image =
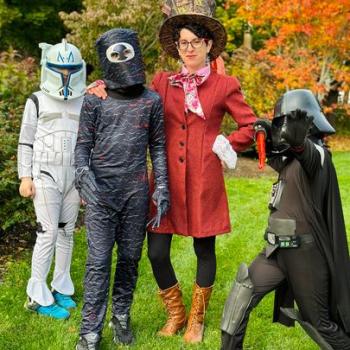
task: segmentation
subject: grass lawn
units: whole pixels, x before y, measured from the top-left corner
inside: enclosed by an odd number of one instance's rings
[[[233,234],[219,236],[217,240],[217,278],[206,318],[205,340],[201,345],[184,345],[181,335],[168,339],[158,338],[155,334],[165,320],[165,314],[157,296],[157,289],[146,254],[146,245],[140,265],[140,274],[132,312],[132,323],[137,339],[136,345],[129,348],[142,350],[199,349],[219,349],[220,339],[220,321],[223,305],[239,265],[243,261],[249,263],[264,245],[263,234],[268,214],[267,205],[270,190],[274,177],[270,175],[257,178],[235,177],[227,177],[226,183],[230,205]],[[78,303],[78,310],[72,312],[71,318],[67,321],[62,322],[48,319],[26,311],[23,307],[26,296],[25,290],[30,271],[31,252],[24,253],[21,260],[8,263],[8,269],[3,282],[0,286],[0,350],[42,350],[74,349],[79,330],[80,312],[82,305],[83,281],[86,247],[84,229],[75,234],[75,247],[72,265],[72,276],[76,286],[76,299]],[[273,299],[272,294],[265,298],[252,313],[245,342],[245,350],[277,350],[286,349],[307,350],[318,349],[298,326],[294,328],[287,328],[280,325],[271,323]],[[175,237],[172,249],[173,263],[183,289],[186,307],[190,307],[191,292],[195,271],[195,257],[192,247],[192,240],[181,237]],[[333,157],[337,169],[348,233],[350,233],[350,152],[336,152]],[[112,342],[112,334],[106,323],[103,335],[102,349],[118,349]],[[111,317],[108,312],[107,320]],[[119,347],[120,350],[128,347]]]

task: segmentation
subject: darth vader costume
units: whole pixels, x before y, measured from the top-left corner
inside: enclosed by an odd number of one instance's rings
[[[270,213],[264,238],[267,242],[267,246],[255,259],[249,267],[241,264],[231,291],[226,301],[221,323],[222,335],[222,350],[243,349],[243,341],[250,313],[266,294],[275,289],[275,305],[274,320],[290,327],[297,320],[310,337],[324,350],[339,349],[350,350],[350,266],[347,240],[337,179],[330,153],[324,145],[322,140],[324,136],[335,132],[324,116],[316,99],[310,91],[300,89],[286,92],[276,104],[272,125],[265,121],[257,121],[256,126],[265,130],[268,142],[269,165],[279,173],[278,181],[274,184],[269,205]],[[295,300],[299,310],[292,308]]]
[[[112,254],[113,246],[117,243],[117,262],[114,280],[112,300],[112,319],[110,324],[114,331],[114,342],[128,344],[134,341],[130,326],[130,309],[138,273],[138,263],[140,259],[144,239],[148,208],[147,149],[149,149],[156,180],[156,191],[153,197],[158,209],[158,215],[153,221],[155,225],[159,224],[160,218],[166,211],[169,205],[162,104],[160,98],[156,93],[144,88],[145,78],[144,68],[137,36],[134,31],[126,29],[114,29],[105,33],[97,40],[96,45],[107,88],[108,98],[102,100],[93,95],[86,96],[83,103],[75,155],[76,165],[76,185],[83,200],[87,203],[86,216],[88,251],[84,284],[84,303],[82,314],[81,337],[76,349],[96,349],[100,339],[107,306]]]

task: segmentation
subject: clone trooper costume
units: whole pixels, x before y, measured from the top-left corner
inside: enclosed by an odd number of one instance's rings
[[[138,265],[141,255],[145,232],[148,210],[147,147],[149,149],[156,180],[156,193],[153,198],[158,208],[158,215],[153,219],[154,225],[159,225],[160,218],[166,211],[169,205],[162,104],[159,96],[154,92],[144,87],[145,79],[144,67],[137,36],[134,31],[126,29],[113,29],[103,34],[96,43],[108,96],[104,101],[93,95],[86,96],[82,107],[78,137],[75,153],[76,167],[76,184],[81,196],[87,204],[85,223],[87,228],[88,252],[84,285],[84,303],[82,314],[81,337],[76,349],[96,349],[100,340],[107,307],[111,268],[112,251],[116,242],[118,247],[112,299],[112,325],[115,343],[130,344],[133,340],[129,316],[138,273]]]
[[[221,324],[222,334],[222,350],[242,349],[250,312],[269,291],[276,290],[274,320],[288,326],[293,325],[296,320],[322,350],[350,350],[350,267],[348,247],[336,173],[329,152],[322,142],[323,136],[336,132],[323,115],[317,100],[309,90],[298,89],[289,91],[277,102],[272,125],[265,121],[257,121],[256,126],[264,128],[268,139],[272,139],[272,149],[268,150],[269,165],[279,173],[278,181],[274,184],[269,205],[270,212],[265,237],[268,245],[255,259],[248,268],[244,263],[240,266],[237,276],[226,302]],[[292,309],[295,301],[299,310]]]
[[[60,43],[53,46],[42,42],[39,46],[42,50],[41,91],[35,92],[26,102],[20,133],[18,149],[18,175],[21,180],[33,181],[35,192],[33,199],[38,224],[37,237],[32,258],[32,271],[27,287],[27,291],[30,301],[26,306],[34,310],[52,305],[56,302],[65,306],[64,300],[57,300],[47,285],[46,279],[50,269],[52,259],[55,251],[55,266],[51,286],[54,291],[58,292],[57,297],[74,295],[74,288],[70,273],[70,268],[73,244],[73,233],[80,202],[79,195],[74,186],[74,152],[79,122],[79,116],[85,90],[85,64],[78,49],[64,40]]]

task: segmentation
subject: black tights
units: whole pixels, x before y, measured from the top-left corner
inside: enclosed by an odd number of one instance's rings
[[[173,286],[178,282],[170,259],[170,253],[172,237],[172,234],[161,234],[148,232],[148,257],[151,263],[153,273],[159,288],[163,290]],[[215,236],[204,238],[193,238],[193,245],[195,253],[197,257],[197,264],[196,283],[201,287],[208,287],[213,285],[215,279],[216,271],[215,238]]]

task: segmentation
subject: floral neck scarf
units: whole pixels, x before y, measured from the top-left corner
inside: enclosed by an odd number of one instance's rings
[[[196,73],[190,74],[187,69],[183,65],[181,72],[177,74],[170,76],[169,79],[171,85],[183,88],[185,95],[185,110],[186,114],[191,111],[196,114],[201,118],[206,119],[203,112],[201,104],[199,100],[198,94],[197,87],[205,82],[208,78],[210,74],[210,64],[198,70]]]

